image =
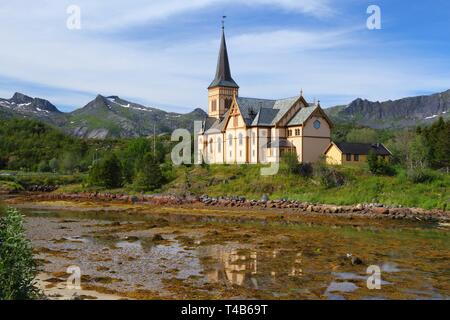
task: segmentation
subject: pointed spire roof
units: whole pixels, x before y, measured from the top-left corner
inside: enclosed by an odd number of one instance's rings
[[[218,60],[216,74],[215,78],[207,89],[220,86],[224,87],[239,88],[239,87],[232,77],[229,62],[227,48],[226,44],[224,28],[222,26],[222,36],[219,55]]]

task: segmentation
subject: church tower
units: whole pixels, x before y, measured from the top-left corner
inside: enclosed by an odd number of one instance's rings
[[[220,119],[230,107],[232,102],[233,96],[238,94],[239,87],[232,77],[229,62],[225,37],[224,26],[222,26],[222,36],[216,72],[215,78],[208,88],[208,113],[209,117],[214,117]]]

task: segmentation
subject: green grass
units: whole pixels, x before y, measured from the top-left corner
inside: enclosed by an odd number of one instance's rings
[[[40,185],[55,186],[68,185],[72,184],[81,183],[85,179],[86,175],[84,174],[78,174],[66,175],[50,173],[23,172],[22,172],[13,172],[15,173],[10,175],[0,175],[0,182],[4,184],[8,182],[10,183],[14,183],[24,188],[34,185]],[[0,171],[0,173],[14,173],[9,171]]]
[[[211,165],[205,167],[177,168],[177,178],[165,187],[165,192],[179,193],[186,189],[195,194],[207,194],[211,196],[243,196],[254,199],[260,199],[263,194],[269,195],[271,199],[285,198],[295,200],[328,204],[345,205],[376,202],[391,205],[400,205],[410,207],[419,207],[427,209],[442,208],[445,203],[449,204],[449,191],[450,179],[449,175],[436,173],[436,179],[429,183],[415,184],[407,180],[403,171],[399,170],[398,174],[392,177],[372,175],[365,166],[336,167],[346,178],[346,182],[342,187],[325,188],[314,178],[304,178],[297,175],[284,174],[282,169],[276,176],[260,176],[260,166],[238,165]],[[190,187],[186,186],[189,179]]]

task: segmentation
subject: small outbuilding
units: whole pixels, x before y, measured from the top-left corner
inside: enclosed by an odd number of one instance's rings
[[[349,164],[353,164],[362,163],[367,161],[367,157],[372,150],[375,154],[379,157],[386,161],[389,161],[392,154],[383,144],[379,143],[374,144],[366,143],[349,143],[345,142],[339,143],[332,142],[328,148],[325,151],[326,160],[327,164],[336,165]]]

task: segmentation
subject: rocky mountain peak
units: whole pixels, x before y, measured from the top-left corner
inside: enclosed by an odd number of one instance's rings
[[[34,99],[33,98],[18,92],[16,92],[10,100],[12,102],[14,102],[18,104],[30,103],[33,102]]]

